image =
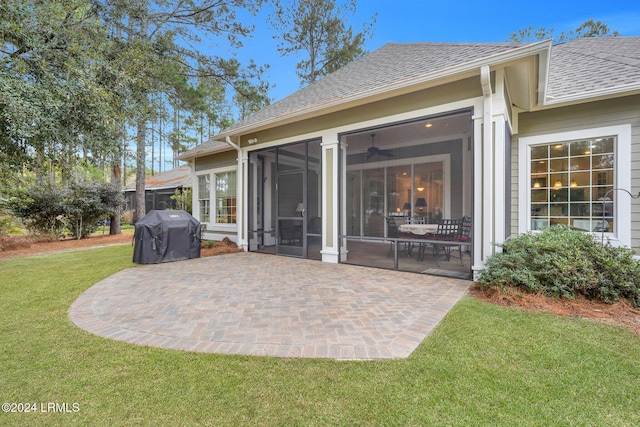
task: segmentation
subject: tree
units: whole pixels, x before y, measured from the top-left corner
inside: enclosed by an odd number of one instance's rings
[[[576,38],[587,37],[613,37],[620,36],[619,32],[614,29],[612,33],[608,26],[602,22],[589,19],[574,30],[571,30],[567,33],[561,32],[557,37],[553,28],[548,30],[544,27],[535,28],[532,26],[519,30],[515,33],[510,33],[509,41],[516,42],[524,42],[539,41],[552,38],[555,43],[562,43]]]
[[[116,34],[120,49],[120,66],[127,71],[129,101],[136,133],[136,219],[145,215],[144,187],[146,158],[147,128],[153,117],[151,105],[153,97],[161,92],[169,95],[175,108],[174,115],[177,124],[180,110],[186,105],[195,110],[202,108],[201,98],[195,88],[199,77],[213,77],[227,86],[234,88],[244,82],[258,80],[262,70],[252,63],[243,68],[236,60],[213,55],[203,55],[199,46],[202,35],[212,38],[224,38],[232,48],[241,47],[240,39],[248,35],[252,28],[243,24],[235,13],[242,9],[255,13],[263,0],[133,0],[129,1],[115,0],[103,0],[101,12],[109,28]],[[176,126],[173,131],[175,149],[180,142],[180,126]]]
[[[112,118],[118,113],[114,106],[114,94],[102,79],[105,47],[109,44],[106,31],[88,0],[79,0],[67,2],[36,2],[25,0],[7,0],[0,3],[0,166],[15,173],[25,170],[34,171],[41,184],[47,175],[53,180],[58,170],[63,180],[69,179],[71,170],[79,158],[96,163],[102,160],[113,146],[115,127]]]
[[[363,47],[365,40],[372,35],[372,30],[378,14],[373,16],[368,24],[363,24],[362,31],[355,33],[351,25],[346,24],[347,15],[356,13],[356,0],[346,0],[337,6],[336,0],[274,0],[275,12],[270,15],[269,24],[279,33],[273,37],[282,40],[278,46],[278,51],[282,56],[293,55],[302,55],[306,56],[297,65],[297,74],[301,80],[301,85],[308,84],[340,68],[365,54]]]

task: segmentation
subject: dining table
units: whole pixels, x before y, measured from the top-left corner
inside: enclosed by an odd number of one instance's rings
[[[409,233],[420,236],[423,236],[427,234],[435,234],[438,228],[438,224],[401,224],[398,228],[399,231],[405,233]]]

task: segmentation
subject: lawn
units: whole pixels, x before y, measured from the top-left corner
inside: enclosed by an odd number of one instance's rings
[[[202,354],[143,347],[97,337],[75,327],[67,317],[69,306],[86,288],[117,271],[131,266],[131,246],[119,246],[17,259],[0,262],[0,398],[2,402],[35,403],[39,413],[0,413],[0,425],[122,425],[520,425],[640,425],[640,340],[626,329],[589,321],[503,308],[465,297],[408,360],[338,362],[329,360],[287,359]],[[47,410],[50,401],[57,410]]]

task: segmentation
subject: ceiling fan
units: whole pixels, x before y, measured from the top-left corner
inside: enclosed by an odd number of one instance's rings
[[[388,150],[382,149],[375,147],[374,143],[375,133],[371,134],[372,143],[371,147],[368,148],[367,153],[368,151],[367,159],[371,158],[372,157],[377,154],[382,156],[389,157],[393,157],[394,155],[392,151],[393,150]]]

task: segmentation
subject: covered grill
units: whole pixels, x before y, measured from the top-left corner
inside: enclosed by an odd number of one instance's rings
[[[169,262],[200,257],[201,223],[187,212],[180,210],[151,210],[140,220],[135,225],[133,262],[144,264]]]

